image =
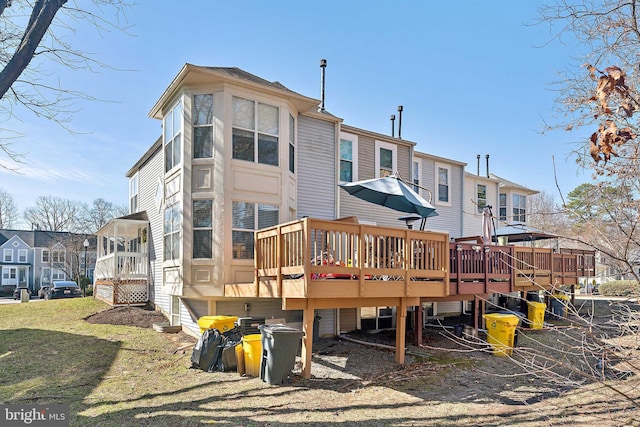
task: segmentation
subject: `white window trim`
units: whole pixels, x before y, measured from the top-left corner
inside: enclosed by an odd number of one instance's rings
[[[435,163],[435,186],[435,194],[433,198],[433,203],[437,205],[446,206],[451,206],[452,204],[451,200],[452,194],[452,187],[451,180],[452,178],[451,167],[452,166],[440,163]],[[448,185],[447,187],[448,191],[447,198],[448,202],[439,201],[439,169],[447,169]]]
[[[131,214],[136,213],[139,209],[139,172],[137,172],[129,179],[129,213]],[[132,211],[132,199],[135,195],[136,199],[136,207],[135,205],[136,212]]]
[[[18,252],[18,262],[26,263],[28,260],[28,251],[25,249],[19,249]],[[20,261],[21,255],[25,256],[24,257],[24,261]]]
[[[483,210],[488,204],[488,185],[485,183],[476,183],[475,190],[476,212],[479,214],[481,214]],[[479,199],[480,186],[483,186],[485,195],[484,202],[484,207],[480,207],[480,197]]]
[[[417,193],[422,196],[423,189],[420,187],[424,187],[422,177],[422,163],[420,158],[413,157],[412,163],[411,182],[413,190]],[[419,188],[415,188],[414,179],[415,174],[417,169],[417,172],[419,183],[418,182]]]
[[[391,143],[375,140],[375,177],[378,178],[380,177],[380,149],[384,148],[392,151],[392,174],[397,172],[397,145]]]
[[[353,134],[345,132],[340,132],[339,140],[345,139],[352,142],[352,163],[353,167],[352,174],[352,182],[358,181],[358,135]],[[342,160],[340,157],[340,143],[339,141],[338,152],[338,180],[340,177],[340,161]],[[343,181],[339,181],[342,183]]]
[[[13,262],[13,249],[4,249],[2,259],[3,262]],[[7,254],[9,255],[9,259],[7,261]]]

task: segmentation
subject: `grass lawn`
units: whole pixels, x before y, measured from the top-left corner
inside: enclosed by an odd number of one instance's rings
[[[424,425],[429,426],[515,425],[522,426],[557,425],[637,425],[637,410],[615,394],[595,384],[588,383],[534,403],[519,401],[518,393],[534,392],[541,387],[533,379],[525,380],[522,389],[509,380],[496,385],[481,371],[498,359],[490,354],[477,355],[473,362],[444,366],[436,361],[420,362],[401,369],[397,367],[387,375],[377,373],[374,381],[328,378],[301,379],[287,386],[272,386],[255,378],[241,377],[235,372],[206,372],[189,368],[191,351],[174,352],[182,344],[176,340],[179,335],[159,333],[152,329],[87,323],[83,318],[109,307],[91,298],[0,305],[0,403],[71,404],[70,426],[198,426],[208,424],[235,426],[290,426],[302,424],[316,426],[335,424],[350,426]],[[358,366],[358,360],[353,360],[358,344],[350,344],[355,351],[334,355],[324,361],[314,354],[314,363],[340,363],[340,357]],[[638,396],[638,381],[633,377],[618,385],[634,396]],[[375,356],[393,359],[393,353],[378,351]]]

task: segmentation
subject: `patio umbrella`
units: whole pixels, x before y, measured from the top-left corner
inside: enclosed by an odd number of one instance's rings
[[[372,203],[390,208],[397,211],[417,214],[423,219],[433,215],[435,208],[426,200],[414,191],[409,185],[405,183],[397,176],[389,176],[382,178],[378,178],[354,182],[339,184],[348,193],[361,199]]]
[[[495,230],[494,235],[494,241],[497,241],[497,237],[507,237],[509,242],[531,242],[539,240],[557,238],[557,235],[545,232],[540,230],[526,225],[526,224],[517,223],[515,224],[509,224]]]
[[[483,209],[482,218],[482,235],[484,244],[490,244],[492,240],[492,228],[493,230],[492,221],[492,215],[491,208],[492,207],[488,206]]]

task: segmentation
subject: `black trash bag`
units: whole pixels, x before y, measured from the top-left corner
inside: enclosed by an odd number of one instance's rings
[[[204,331],[202,335],[194,347],[191,358],[192,365],[191,368],[201,369],[207,372],[219,371],[223,370],[222,363],[222,352],[225,346],[227,339],[219,330],[212,328]]]
[[[221,359],[220,370],[226,372],[233,371],[237,371],[237,359],[235,347],[242,342],[242,333],[240,328],[234,328],[223,333],[226,339],[221,355]]]

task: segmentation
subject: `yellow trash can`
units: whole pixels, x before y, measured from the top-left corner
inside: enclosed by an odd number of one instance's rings
[[[530,327],[533,329],[542,329],[543,327],[545,315],[546,305],[545,303],[528,301],[528,319],[530,323]]]
[[[260,375],[260,370],[262,355],[262,344],[261,342],[262,334],[252,334],[250,335],[245,335],[242,339],[244,358],[244,365],[246,376],[259,377]]]
[[[212,328],[219,330],[222,333],[234,328],[236,320],[237,322],[238,317],[234,316],[203,316],[198,319],[198,323],[200,328],[200,332],[202,333],[206,330]]]
[[[520,320],[516,315],[497,313],[492,313],[490,314],[485,314],[484,318],[486,322],[487,336],[487,342],[492,345],[494,355],[499,356],[511,356],[514,344],[516,328]]]

